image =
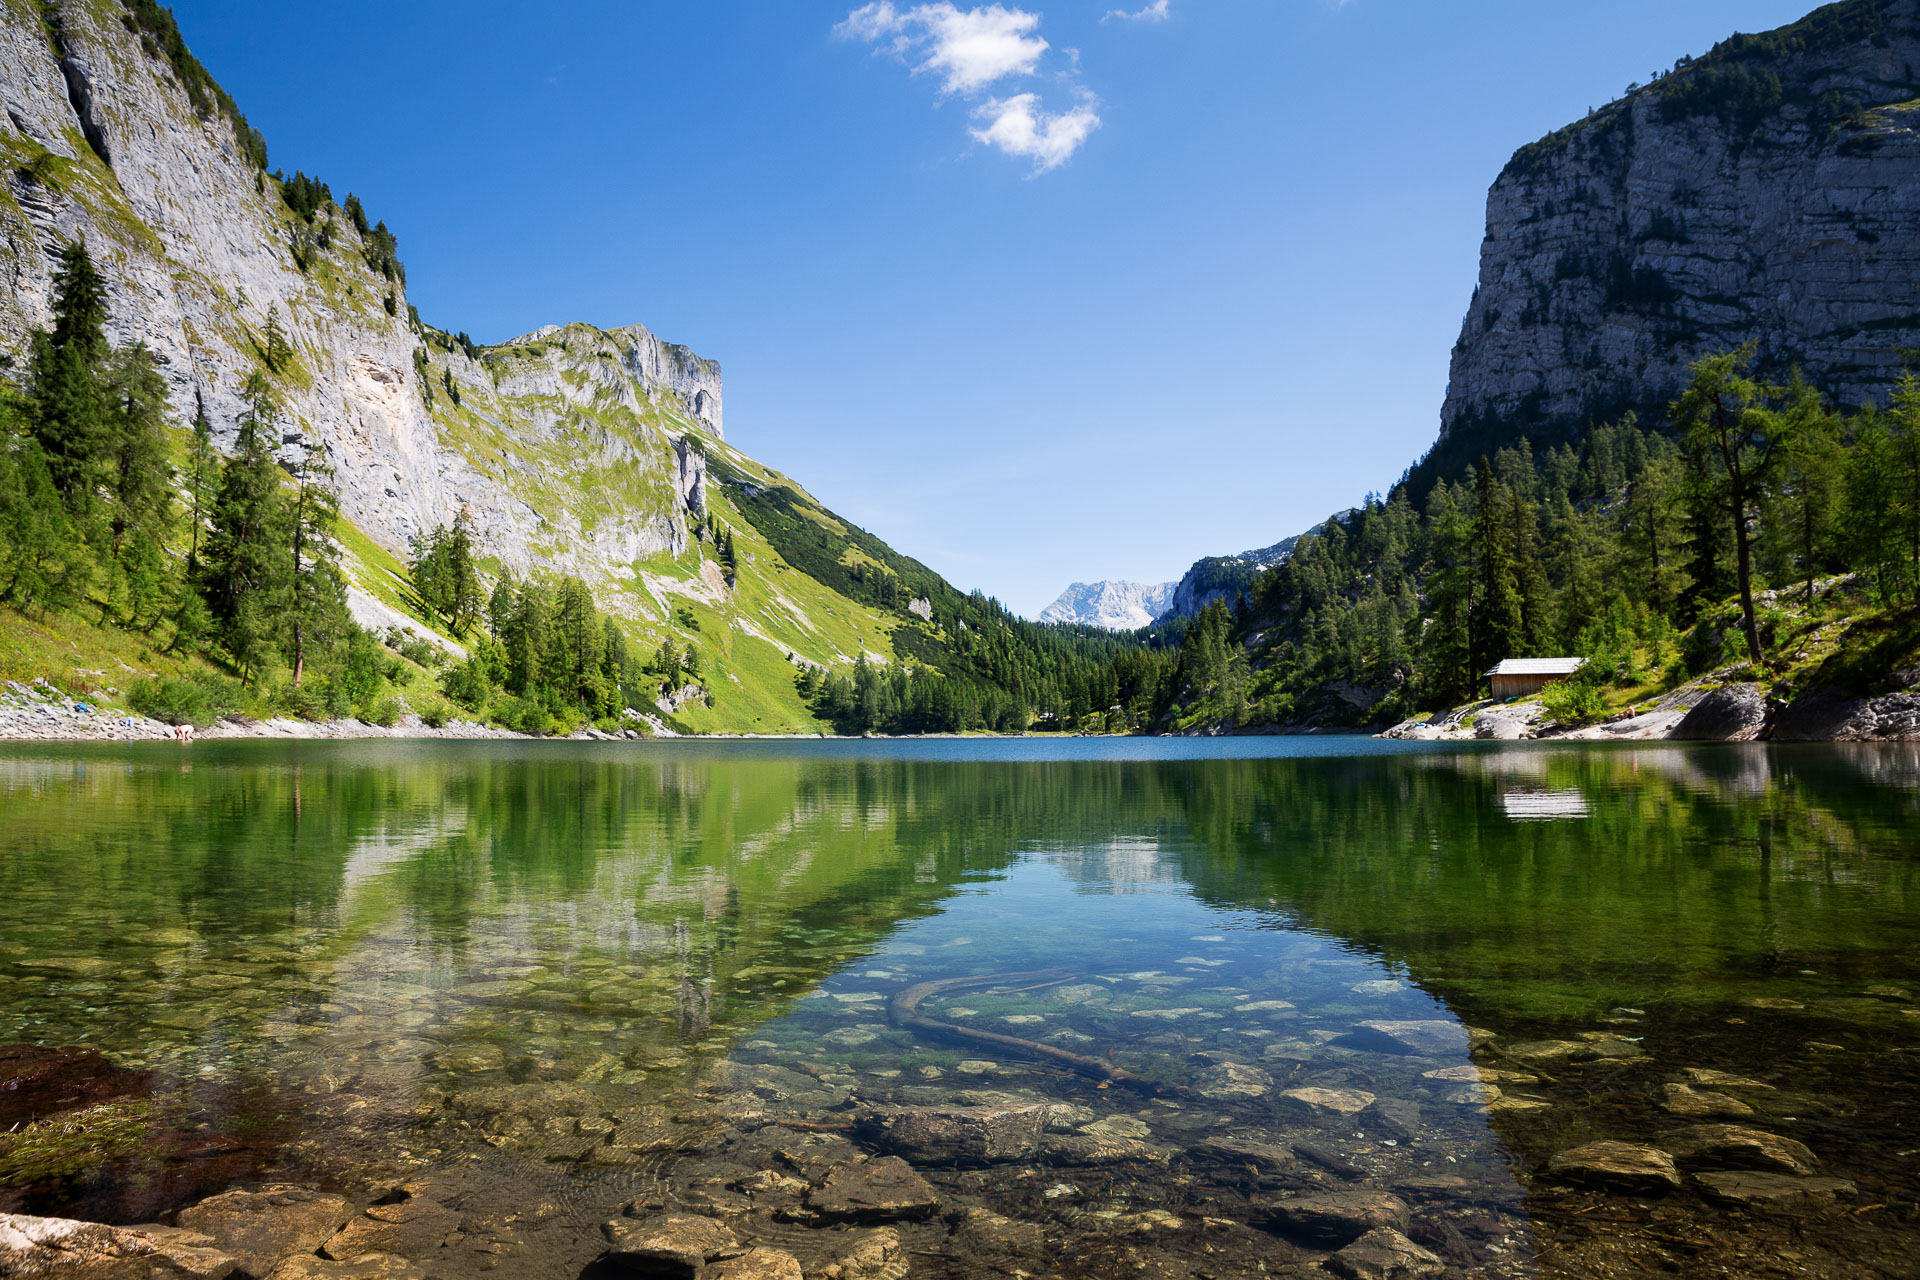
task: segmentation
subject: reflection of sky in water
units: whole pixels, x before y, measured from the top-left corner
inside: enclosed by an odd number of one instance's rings
[[[1177,860],[1151,839],[1039,850],[953,897],[938,915],[898,928],[872,956],[830,977],[785,1015],[754,1029],[734,1057],[741,1063],[793,1068],[855,1089],[871,1084],[907,1103],[1083,1103],[1096,1133],[1113,1116],[1147,1126],[1127,1131],[1176,1151],[1224,1134],[1260,1140],[1334,1142],[1360,1163],[1405,1176],[1465,1174],[1480,1199],[1511,1202],[1520,1192],[1482,1103],[1500,1093],[1480,1086],[1466,1051],[1467,1033],[1447,1007],[1391,967],[1325,935],[1278,924],[1274,913],[1212,908],[1196,900],[1179,874]],[[1154,1098],[1123,1089],[1104,1089],[1014,1052],[928,1036],[890,1025],[886,1001],[913,984],[996,974],[1012,975],[1001,987],[971,987],[931,997],[920,1012],[973,1029],[1032,1040],[1112,1063],[1166,1087]],[[1350,1037],[1358,1024],[1372,1021],[1452,1027],[1458,1051],[1417,1055],[1386,1052]],[[1363,1089],[1379,1101],[1343,1121],[1290,1108],[1276,1092],[1296,1087]],[[1209,1093],[1210,1074],[1223,1062],[1249,1065],[1272,1079],[1265,1095],[1235,1097]],[[1388,1116],[1419,1116],[1417,1135]]]

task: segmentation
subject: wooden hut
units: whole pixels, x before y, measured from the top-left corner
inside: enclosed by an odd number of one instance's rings
[[[1493,699],[1497,701],[1532,696],[1548,685],[1571,675],[1586,663],[1584,657],[1560,658],[1509,658],[1485,673],[1490,680]]]

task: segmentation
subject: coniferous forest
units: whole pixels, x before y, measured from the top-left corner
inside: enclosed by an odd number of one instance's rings
[[[1906,377],[1885,406],[1839,411],[1796,377],[1776,385],[1755,376],[1749,350],[1705,358],[1658,430],[1633,418],[1590,428],[1578,442],[1537,451],[1522,439],[1420,493],[1408,483],[1328,521],[1238,598],[1148,636],[1164,655],[1126,705],[1130,717],[1177,727],[1240,726],[1293,721],[1318,704],[1329,723],[1371,723],[1453,706],[1486,695],[1482,672],[1508,656],[1583,656],[1589,663],[1577,678],[1547,690],[1548,710],[1564,720],[1591,718],[1633,691],[1657,690],[1718,669],[1741,666],[1783,674],[1823,628],[1842,618],[1864,622],[1866,636],[1908,634],[1920,595],[1920,381]]]

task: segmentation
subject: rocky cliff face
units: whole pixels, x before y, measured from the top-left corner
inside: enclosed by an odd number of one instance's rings
[[[1087,625],[1122,631],[1136,630],[1150,624],[1168,608],[1177,583],[1167,583],[1150,585],[1117,580],[1071,584],[1056,600],[1037,616],[1040,622]]]
[[[1467,455],[1527,433],[1538,442],[1630,408],[1658,414],[1684,384],[1691,360],[1752,341],[1764,370],[1779,376],[1793,366],[1842,402],[1880,399],[1920,337],[1920,0],[1847,0],[1767,35],[1738,37],[1585,119],[1517,152],[1490,191],[1479,283],[1453,355],[1439,448]]]
[[[1162,616],[1185,617],[1197,615],[1215,600],[1226,600],[1231,606],[1243,592],[1250,590],[1262,570],[1287,559],[1302,535],[1295,535],[1268,547],[1243,552],[1233,556],[1207,557],[1195,562],[1175,587]]]
[[[225,116],[196,109],[174,68],[116,0],[0,0],[0,154],[0,349],[19,351],[27,331],[49,319],[52,254],[70,239],[85,238],[107,282],[115,341],[145,340],[161,361],[183,422],[203,403],[221,442],[231,439],[243,379],[261,365],[268,314],[277,314],[295,353],[272,380],[285,411],[284,456],[318,442],[339,476],[343,514],[378,544],[400,552],[414,533],[470,511],[490,557],[523,571],[538,567],[577,572],[599,583],[624,576],[639,556],[686,547],[689,516],[703,499],[704,453],[722,439],[720,368],[636,326],[603,333],[583,326],[551,327],[474,356],[412,324],[403,282],[369,266],[361,233],[333,206],[307,224],[288,208],[275,181],[257,171]]]

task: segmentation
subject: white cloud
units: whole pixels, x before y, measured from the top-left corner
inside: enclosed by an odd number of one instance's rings
[[[874,0],[851,12],[833,31],[841,38],[879,46],[911,66],[914,73],[936,72],[942,79],[942,93],[975,98],[1003,79],[1034,76],[1050,44],[1036,34],[1041,15],[995,3],[964,10],[945,0],[899,9],[889,0]],[[1081,103],[1065,112],[1047,112],[1034,91],[986,99],[971,113],[978,127],[969,128],[972,137],[1009,155],[1032,160],[1037,174],[1064,165],[1100,123],[1093,94],[1076,87]],[[1077,85],[1078,50],[1064,50],[1070,69],[1059,76],[1067,85]],[[1169,0],[1155,0],[1133,17],[1164,16]]]
[[[1040,107],[1037,94],[1025,93],[1002,99],[990,99],[975,110],[974,116],[984,126],[970,130],[973,137],[1010,155],[1034,160],[1036,173],[1045,172],[1065,163],[1101,123],[1091,99],[1063,113],[1049,113]]]
[[[1050,45],[1034,33],[1041,15],[994,4],[964,11],[947,2],[924,4],[902,11],[887,0],[877,0],[851,12],[834,30],[841,37],[873,43],[891,36],[890,51],[904,59],[917,58],[913,70],[941,73],[945,93],[972,94],[1007,76],[1031,74]]]
[[[1139,10],[1130,12],[1118,9],[1110,10],[1103,16],[1102,21],[1117,18],[1127,21],[1162,22],[1170,17],[1170,0],[1155,0]],[[1339,4],[1345,0],[1337,0]]]

